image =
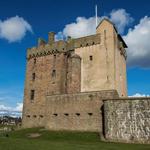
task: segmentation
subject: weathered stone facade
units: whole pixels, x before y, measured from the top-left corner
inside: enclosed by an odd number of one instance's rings
[[[125,48],[127,47],[121,36],[117,32],[113,24],[105,18],[99,25],[96,30],[96,34],[76,39],[69,39],[65,41],[61,40],[59,41],[55,41],[55,33],[50,31],[47,44],[43,39],[39,38],[37,47],[29,48],[27,51],[27,60],[26,77],[24,94],[23,117],[23,127],[45,126],[50,129],[58,129],[79,130],[96,131],[101,130],[101,121],[98,116],[100,116],[100,108],[103,98],[117,98],[112,91],[114,91],[120,96],[124,97],[127,95],[126,86],[126,53]],[[65,110],[71,120],[63,122],[63,118]],[[62,114],[54,119],[53,113]],[[91,114],[91,125],[88,125],[89,119],[89,114]],[[76,118],[77,114],[81,114],[77,122]],[[101,91],[99,92],[92,92],[94,91]],[[90,93],[91,97],[88,97]],[[72,122],[72,125],[68,123]],[[57,122],[60,122],[58,126]],[[56,108],[57,112],[54,111]]]
[[[104,133],[106,140],[122,142],[127,142],[132,143],[130,142],[137,143],[149,143],[150,145],[150,98],[130,98],[126,99],[121,99],[105,100],[104,103]]]
[[[31,113],[31,110],[27,111],[24,115],[25,118],[23,123],[24,127],[37,127],[42,125],[48,129],[53,130],[66,130],[87,131],[92,131],[97,132],[102,131],[102,127],[101,112],[102,99],[106,98],[108,99],[115,98],[119,98],[118,93],[114,90],[108,90],[104,91],[90,92],[85,92],[73,94],[49,95],[46,99],[46,103],[44,104],[44,108],[40,108],[45,110],[44,115],[36,112],[37,110]]]
[[[31,127],[44,127],[50,130],[66,130],[85,131],[98,132],[105,137],[106,140],[113,141],[129,142],[150,143],[150,98],[144,99],[118,98],[121,97],[127,97],[126,72],[126,45],[122,38],[118,33],[114,25],[109,20],[103,19],[96,29],[96,34],[90,36],[74,39],[69,38],[65,41],[61,40],[59,41],[55,41],[55,33],[50,31],[47,44],[42,38],[38,38],[38,46],[28,49],[27,54],[27,60],[26,77],[24,95],[23,116],[22,125],[24,128]]]

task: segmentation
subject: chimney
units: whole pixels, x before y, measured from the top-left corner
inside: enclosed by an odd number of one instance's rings
[[[44,39],[40,38],[38,38],[38,48],[40,46],[44,46],[46,43]]]
[[[48,35],[48,42],[49,44],[53,44],[55,41],[55,33],[53,32],[49,32]]]

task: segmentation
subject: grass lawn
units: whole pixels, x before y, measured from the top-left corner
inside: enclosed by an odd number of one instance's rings
[[[98,134],[96,133],[91,133],[71,132],[58,132],[48,131],[42,130],[38,128],[33,128],[35,129],[27,129],[9,132],[8,135],[10,136],[6,137],[5,134],[0,133],[0,150],[150,150],[150,145],[130,144],[113,143],[109,143],[101,142]],[[32,134],[30,133],[37,133],[42,136],[36,137],[30,137],[28,136]]]

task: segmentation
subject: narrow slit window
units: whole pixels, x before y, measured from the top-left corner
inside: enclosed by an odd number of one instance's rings
[[[30,99],[33,100],[34,100],[35,92],[36,91],[32,90],[31,91]]]
[[[38,116],[34,115],[32,116],[35,118]]]
[[[52,77],[56,77],[56,70],[52,70]]]
[[[66,116],[69,116],[69,114],[67,113],[63,114]]]
[[[90,61],[94,60],[93,59],[93,56],[89,56]]]
[[[94,114],[92,113],[88,113],[89,116],[92,116]]]
[[[36,64],[36,58],[34,58],[34,64]]]
[[[109,76],[107,76],[107,82],[109,80]]]
[[[76,116],[80,116],[80,113],[76,113]]]
[[[52,115],[56,117],[59,115],[55,113],[55,114]]]
[[[104,38],[106,41],[106,30],[104,30]]]
[[[56,113],[54,113],[53,116],[58,116],[58,114]]]
[[[35,73],[33,73],[32,76],[32,81],[36,80],[35,79]]]

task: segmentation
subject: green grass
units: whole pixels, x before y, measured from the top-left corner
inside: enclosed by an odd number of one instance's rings
[[[99,135],[97,133],[93,133],[69,132],[57,132],[41,130],[39,128],[36,128],[32,129],[27,129],[23,130],[13,131],[9,133],[9,137],[2,136],[0,136],[0,150],[150,150],[150,145],[130,144],[112,143],[108,143],[100,141]],[[34,138],[30,138],[27,136],[31,133],[40,133],[41,135],[40,137]]]

